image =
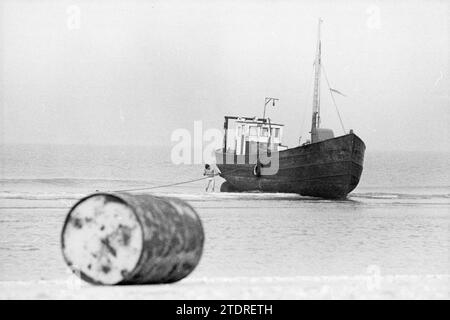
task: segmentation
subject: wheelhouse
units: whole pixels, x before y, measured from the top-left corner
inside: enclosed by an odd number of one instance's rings
[[[270,122],[270,119],[226,116],[224,126],[225,132],[224,139],[223,152],[226,153],[240,155],[252,154],[261,149],[268,150],[275,152],[286,148],[282,144],[283,129],[284,125]],[[234,120],[231,126],[230,125],[229,120]]]

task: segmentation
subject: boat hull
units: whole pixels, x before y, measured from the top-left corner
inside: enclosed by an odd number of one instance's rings
[[[271,154],[272,158],[278,156],[278,169],[275,174],[263,174],[259,176],[255,172],[255,155],[246,155],[224,154],[221,149],[216,152],[216,163],[221,172],[220,176],[224,178],[232,189],[236,191],[256,191],[269,192],[296,193],[301,195],[333,199],[345,198],[358,185],[363,168],[365,144],[357,135],[352,133],[343,136],[285,150]]]

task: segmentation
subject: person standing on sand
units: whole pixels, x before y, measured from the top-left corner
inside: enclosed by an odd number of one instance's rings
[[[203,175],[206,176],[207,176],[208,183],[205,190],[207,193],[212,181],[212,190],[214,193],[215,185],[215,180],[214,178],[216,174],[215,175],[215,171],[209,164],[205,164],[205,169]]]

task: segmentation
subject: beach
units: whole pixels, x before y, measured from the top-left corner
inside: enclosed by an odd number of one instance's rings
[[[204,193],[205,181],[144,191],[163,196],[176,196],[190,203],[201,217],[205,233],[205,245],[201,261],[192,274],[177,283],[161,285],[117,286],[93,286],[83,282],[70,272],[63,262],[60,246],[60,232],[67,212],[76,201],[85,195],[97,191],[112,191],[127,188],[143,188],[201,177],[202,164],[175,166],[170,162],[169,151],[155,152],[154,148],[104,148],[15,146],[2,149],[2,174],[0,196],[0,299],[292,299],[449,299],[449,229],[450,189],[448,185],[449,165],[446,154],[394,153],[390,155],[368,153],[361,183],[347,200],[337,201],[310,198],[292,194],[239,193]],[[224,180],[217,178],[217,186]]]

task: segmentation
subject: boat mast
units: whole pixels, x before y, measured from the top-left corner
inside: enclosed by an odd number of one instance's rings
[[[318,139],[317,134],[317,128],[319,128],[320,122],[320,87],[321,65],[321,37],[320,32],[321,24],[323,20],[319,17],[318,24],[318,36],[316,50],[316,56],[314,64],[314,82],[313,105],[312,119],[311,136],[311,143],[315,143]]]

